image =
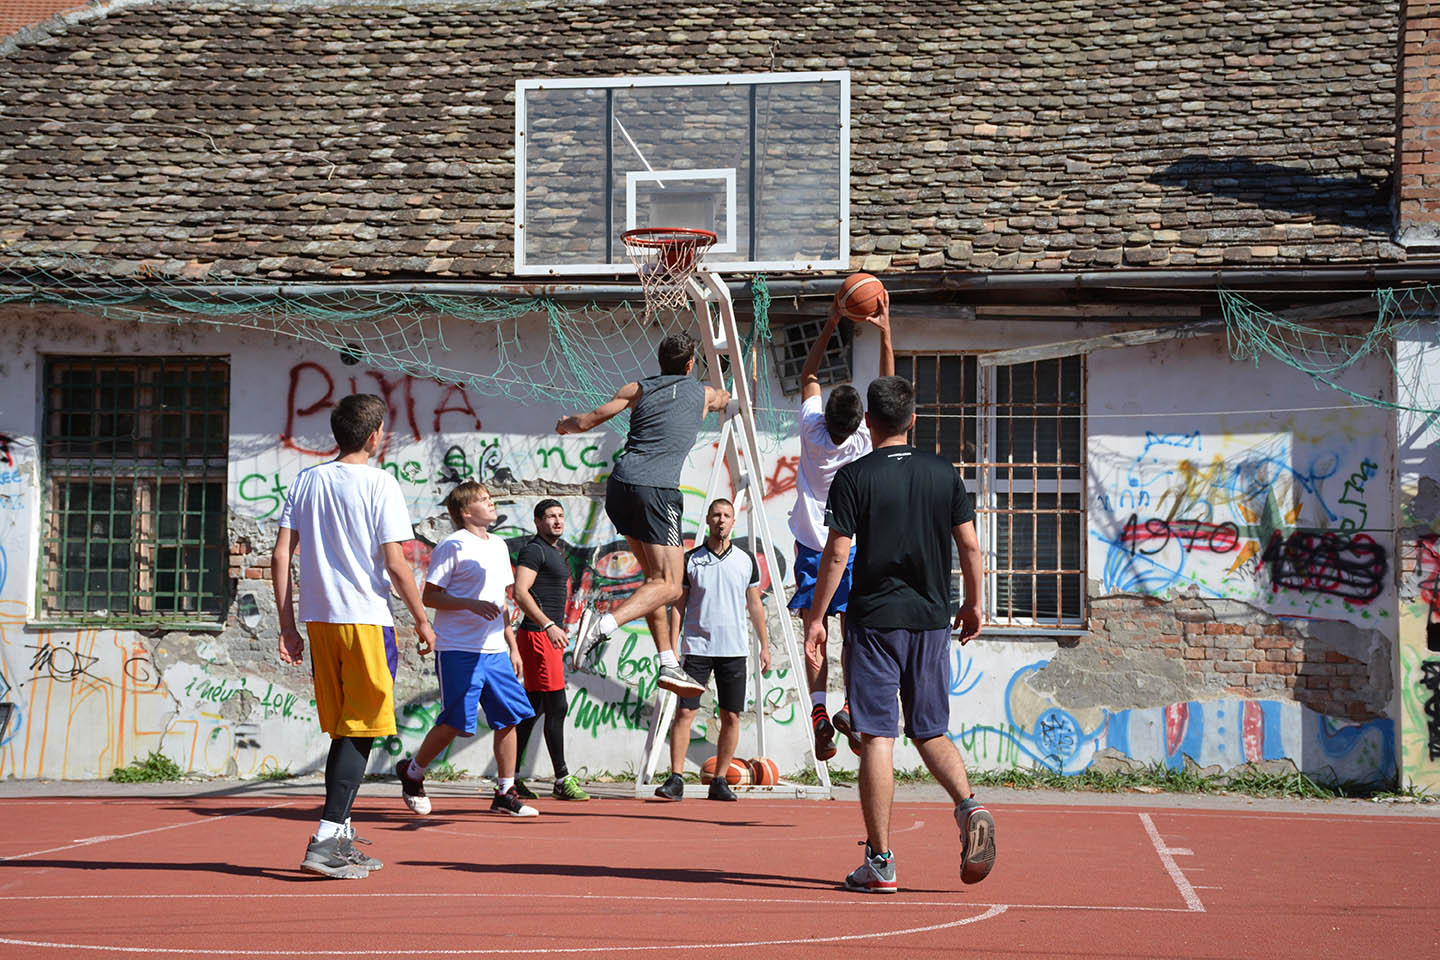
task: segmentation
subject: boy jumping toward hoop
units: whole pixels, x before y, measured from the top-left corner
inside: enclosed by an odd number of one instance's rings
[[[841,467],[871,452],[871,433],[862,420],[863,410],[858,392],[848,384],[835,387],[822,407],[818,372],[829,341],[841,316],[833,302],[827,322],[810,350],[801,372],[802,404],[799,429],[801,446],[796,485],[797,497],[788,523],[795,540],[795,592],[787,606],[805,618],[812,605],[821,554],[829,537],[823,510],[833,479]],[[817,759],[828,760],[836,754],[834,738],[837,727],[849,740],[852,751],[859,755],[859,739],[851,730],[848,700],[832,721],[827,711],[828,663],[826,650],[829,634],[829,616],[838,614],[843,621],[850,593],[855,549],[852,545],[841,578],[820,622],[826,626],[826,641],[819,646],[818,664],[806,659],[806,675],[812,702],[812,724]],[[894,358],[889,319],[889,295],[882,292],[878,313],[861,321],[873,324],[881,332],[879,376],[894,375]]]
[[[625,447],[609,478],[606,493],[605,511],[639,562],[645,578],[641,586],[614,609],[596,618],[589,609],[582,617],[575,655],[578,664],[622,624],[644,616],[659,654],[658,686],[682,696],[698,696],[704,688],[681,670],[665,607],[680,598],[683,557],[680,522],[683,506],[679,483],[682,468],[706,413],[725,410],[731,400],[728,391],[704,385],[691,377],[698,342],[684,333],[667,336],[658,346],[659,375],[628,383],[617,390],[613,398],[586,414],[566,416],[557,421],[556,432],[562,435],[587,432],[629,409],[630,427]]]
[[[301,584],[299,614],[309,640],[317,717],[332,740],[325,770],[325,802],[318,829],[309,844],[300,869],[334,878],[361,879],[384,864],[355,850],[350,811],[364,775],[374,738],[396,734],[392,685],[399,658],[389,597],[392,585],[414,618],[420,654],[428,653],[435,639],[400,545],[414,537],[402,492],[394,477],[368,463],[383,448],[386,405],[378,396],[356,394],[341,399],[331,412],[331,428],[339,450],[336,459],[301,471],[292,485],[279,521],[272,557],[272,576],[280,626],[279,655],[284,664],[302,664],[305,639],[298,631],[292,601],[291,559],[298,554]]]
[[[499,516],[486,486],[467,480],[453,490],[445,502],[457,530],[434,547],[427,573],[422,602],[436,609],[436,670],[441,696],[441,713],[412,759],[399,761],[395,769],[406,805],[417,814],[426,814],[432,809],[423,784],[426,768],[458,737],[473,737],[478,727],[477,711],[481,707],[492,730],[498,781],[490,812],[520,817],[538,816],[538,810],[523,803],[514,788],[517,748],[516,725],[534,714],[520,681],[521,661],[506,610],[506,591],[514,583],[506,542],[487,531]]]

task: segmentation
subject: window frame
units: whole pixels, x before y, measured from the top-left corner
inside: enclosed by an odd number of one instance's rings
[[[939,425],[947,407],[971,410],[972,421],[962,426],[959,434],[962,457],[973,447],[975,460],[952,460],[972,494],[980,543],[985,562],[983,615],[986,632],[991,635],[1040,636],[1080,636],[1089,632],[1088,559],[1088,513],[1086,495],[1088,422],[1085,395],[1088,366],[1084,353],[1004,365],[991,365],[978,362],[988,351],[896,350],[897,367],[916,375],[912,381],[919,387],[919,360],[926,357],[935,361],[935,400],[922,404],[917,390],[917,417],[936,417],[931,450],[941,454],[942,431]],[[1055,409],[1057,453],[1063,449],[1063,416],[1079,416],[1076,461],[1066,461],[1062,452],[1055,462],[1043,462],[1032,452],[1032,462],[1000,461],[1002,407],[1031,407],[1030,421],[1034,448],[1038,443],[1038,422],[1048,418],[1034,411],[1042,407]],[[1056,520],[1053,568],[1013,567],[1013,538],[1011,542],[1011,566],[1000,568],[1001,524],[1004,517],[1011,531],[1015,530],[1014,516],[1031,514],[1031,557],[1040,553],[1039,526],[1043,515],[1075,516],[1073,553],[1078,565],[1074,568],[1063,565],[1067,536],[1063,520]],[[999,370],[1038,365],[1052,359],[1063,363],[1073,358],[1077,365],[1078,398],[1067,403],[1058,387],[1054,401],[1000,401]],[[1056,577],[1056,620],[1051,622],[1001,612],[998,606],[1000,577],[1009,573],[1029,580],[1032,612],[1040,601],[1037,577]],[[959,401],[942,402],[941,371],[944,358],[958,358],[967,381]],[[998,500],[1002,494],[1031,496],[1030,508],[1000,507]],[[1077,596],[1065,597],[1063,578],[1078,577]],[[1057,497],[1053,506],[1041,508],[1036,498],[1048,493]],[[1062,619],[1067,600],[1079,606],[1073,619]],[[919,421],[911,441],[923,450]],[[1040,471],[1074,474],[1041,479]],[[1001,490],[1002,474],[1010,474],[1009,489]],[[958,568],[954,580],[957,598],[959,594]],[[1063,505],[1066,497],[1073,497],[1073,506]],[[1056,371],[1057,377],[1064,376],[1063,366]],[[1023,470],[1029,476],[1016,482]],[[967,389],[973,383],[973,400]]]
[[[41,627],[157,628],[222,631],[233,594],[228,568],[228,492],[231,373],[228,356],[103,355],[42,355],[39,446],[41,498],[33,623]],[[124,593],[129,601],[125,610],[94,605]],[[95,567],[95,550],[108,552],[107,561]],[[128,555],[128,565],[113,562],[117,550]],[[173,510],[161,506],[170,495],[176,500]],[[82,536],[73,532],[77,522],[86,527]]]

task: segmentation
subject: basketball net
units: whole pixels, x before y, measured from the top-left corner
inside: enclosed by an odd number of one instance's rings
[[[622,236],[627,255],[636,268],[646,302],[646,319],[653,321],[661,311],[679,312],[690,306],[688,281],[694,276],[705,253],[717,240],[716,233],[707,230],[688,228],[640,228],[626,231]]]

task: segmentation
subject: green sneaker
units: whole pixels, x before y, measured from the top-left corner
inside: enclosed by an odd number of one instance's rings
[[[587,801],[591,798],[580,786],[577,778],[573,775],[568,775],[562,779],[555,782],[552,791],[552,795],[555,799],[571,801]]]
[[[518,796],[523,799],[537,799],[538,795],[522,780],[517,777],[514,783],[515,790]]]

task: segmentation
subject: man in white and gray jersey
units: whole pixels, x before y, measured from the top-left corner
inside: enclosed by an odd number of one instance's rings
[[[589,413],[562,417],[556,424],[560,435],[588,432],[623,411],[630,410],[630,428],[625,446],[606,486],[606,512],[640,564],[645,578],[640,588],[613,609],[596,617],[588,608],[582,616],[574,659],[580,663],[622,624],[644,616],[659,653],[658,686],[682,696],[696,696],[704,689],[681,670],[665,607],[681,598],[683,557],[680,522],[684,502],[678,487],[682,468],[706,413],[725,410],[731,400],[727,391],[703,385],[690,376],[698,341],[686,334],[674,334],[661,341],[658,350],[660,375],[623,385],[610,400]]]

